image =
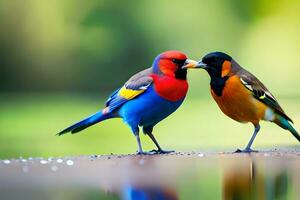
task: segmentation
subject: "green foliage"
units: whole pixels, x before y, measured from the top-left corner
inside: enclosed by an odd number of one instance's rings
[[[15,91],[71,91],[108,92],[122,84],[130,75],[144,68],[151,66],[154,57],[163,50],[174,49],[182,50],[195,59],[200,59],[205,53],[216,50],[225,51],[231,54],[242,64],[265,80],[268,85],[272,85],[279,94],[300,94],[297,89],[300,85],[297,73],[300,62],[297,58],[300,50],[299,1],[294,0],[282,1],[257,0],[253,1],[246,1],[230,0],[226,1],[216,0],[209,1],[199,0],[180,1],[171,3],[166,0],[142,1],[120,1],[94,0],[86,2],[65,0],[61,1],[40,0],[17,1],[1,0],[0,5],[0,46],[2,77],[0,81],[0,91],[10,92]],[[206,82],[197,77],[191,81],[200,88],[197,94],[207,94],[203,87]],[[273,79],[280,80],[273,83]]]

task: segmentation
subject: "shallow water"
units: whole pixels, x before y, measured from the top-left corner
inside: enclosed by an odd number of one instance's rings
[[[137,156],[133,155],[121,156],[116,155],[104,156],[87,156],[67,158],[51,158],[47,159],[37,158],[24,159],[24,158],[7,161],[0,161],[0,199],[300,199],[300,177],[299,173],[300,167],[300,152],[285,153],[271,152],[265,152],[250,155],[244,154],[190,153],[179,153],[170,155],[152,156]]]

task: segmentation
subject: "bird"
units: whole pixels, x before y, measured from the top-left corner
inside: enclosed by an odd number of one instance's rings
[[[221,52],[211,52],[206,55],[195,65],[186,66],[183,68],[201,68],[207,71],[210,77],[210,91],[213,98],[216,102],[223,113],[234,120],[243,123],[252,123],[254,126],[254,130],[253,134],[245,148],[241,150],[239,149],[235,152],[241,152],[250,153],[255,151],[250,148],[257,134],[260,130],[260,122],[261,120],[273,122],[282,128],[290,131],[295,138],[300,142],[300,137],[297,131],[292,126],[293,122],[290,117],[288,117],[274,96],[261,81],[252,74],[240,66],[232,57],[225,53]]]
[[[183,52],[175,50],[169,50],[158,55],[154,60],[152,66],[132,76],[126,83],[111,94],[107,100],[104,107],[94,114],[74,124],[58,133],[58,135],[62,135],[70,132],[70,133],[74,134],[102,121],[114,118],[122,118],[125,123],[129,126],[136,139],[138,148],[137,153],[140,154],[159,154],[170,153],[174,151],[163,150],[152,133],[154,126],[174,112],[183,102],[186,96],[188,90],[187,73],[187,68],[183,68],[183,66],[190,67],[197,64],[197,62],[188,58]],[[153,150],[149,152],[143,151],[139,133],[140,132],[139,127],[141,127],[144,134],[149,136],[156,146],[158,150]]]

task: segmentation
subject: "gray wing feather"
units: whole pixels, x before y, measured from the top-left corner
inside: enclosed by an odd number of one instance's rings
[[[288,120],[292,122],[292,120],[286,115],[284,111],[279,104],[274,96],[261,81],[252,74],[246,70],[242,68],[239,64],[234,61],[235,62],[232,62],[234,73],[239,76],[242,83],[247,89],[251,91],[254,97],[258,100],[264,103],[268,106],[275,110],[275,112],[276,112],[284,117]]]
[[[125,87],[128,89],[137,90],[143,89],[147,89],[148,86],[152,84],[153,80],[150,76],[153,72],[152,68],[148,68],[138,73],[133,76],[125,83]]]

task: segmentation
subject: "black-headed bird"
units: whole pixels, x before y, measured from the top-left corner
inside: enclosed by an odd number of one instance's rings
[[[143,127],[143,132],[149,136],[158,148],[154,153],[169,153],[173,151],[164,151],[158,143],[152,133],[154,126],[171,114],[182,104],[188,91],[187,70],[183,66],[191,67],[197,64],[197,61],[189,60],[185,54],[179,51],[166,51],[156,57],[151,67],[140,72],[131,77],[124,85],[111,94],[111,95],[106,102],[105,107],[91,116],[61,131],[58,135],[61,135],[70,132],[73,134],[102,121],[113,118],[122,118],[125,123],[129,126],[136,139],[138,146],[138,154],[149,154],[143,151],[139,135],[139,127]]]
[[[296,130],[291,126],[292,121],[283,110],[275,98],[262,82],[258,80],[255,76],[243,68],[230,56],[221,52],[214,52],[206,55],[195,65],[186,66],[183,68],[202,68],[207,71],[211,78],[210,84],[211,90],[211,94],[221,110],[225,114],[236,121],[244,123],[251,122],[255,128],[252,136],[245,149],[241,150],[238,149],[237,152],[252,152],[251,146],[256,136],[260,129],[260,121],[263,120],[273,122],[281,127],[290,131],[300,143],[300,137]]]

